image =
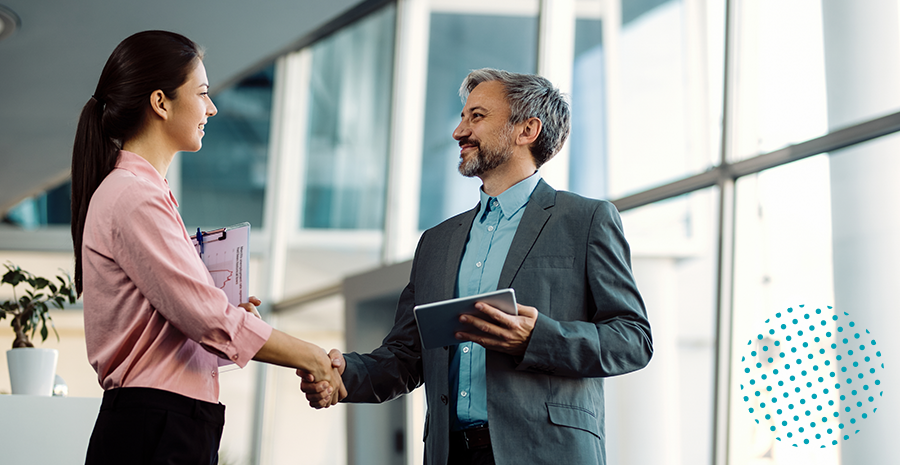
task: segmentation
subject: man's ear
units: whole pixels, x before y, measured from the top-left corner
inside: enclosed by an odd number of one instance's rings
[[[542,129],[542,123],[540,119],[536,117],[532,117],[523,122],[518,125],[521,128],[518,132],[516,140],[516,145],[521,145],[530,146],[537,139]]]
[[[169,102],[162,90],[155,90],[150,95],[150,106],[153,113],[164,120],[168,119],[168,115],[167,111],[169,107]]]

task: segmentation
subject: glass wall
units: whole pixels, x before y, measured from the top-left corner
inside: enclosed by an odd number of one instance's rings
[[[24,200],[9,211],[2,219],[3,223],[17,226],[27,230],[31,230],[52,225],[67,226],[71,223],[71,181],[66,181],[60,185],[43,193]]]
[[[608,150],[607,143],[606,101],[605,92],[606,88],[602,34],[602,19],[580,14],[575,23],[575,42],[573,78],[571,97],[572,125],[568,144],[570,148],[569,189],[584,196],[595,198],[606,198],[608,170],[607,164]]]
[[[785,146],[825,134],[828,130],[825,71],[822,22],[822,2],[818,0],[800,0],[788,2],[773,0],[735,2],[734,7],[739,9],[740,25],[735,38],[739,63],[735,70],[736,77],[735,118],[741,123],[736,126],[733,159],[738,160],[779,149]]]
[[[624,231],[631,247],[632,265],[638,286],[647,308],[653,334],[654,354],[650,364],[644,369],[629,375],[608,379],[607,406],[608,462],[630,464],[661,463],[712,464],[713,424],[715,401],[716,295],[717,257],[715,240],[718,223],[718,192],[714,187],[627,211],[622,214]]]
[[[379,229],[383,228],[390,126],[395,16],[395,8],[391,5],[311,46],[312,58],[309,97],[305,176],[302,212],[302,228]]]
[[[802,369],[781,367],[786,359],[793,363],[799,353],[805,361],[804,347],[793,347],[792,341],[811,343],[792,331],[798,322],[802,322],[801,333],[807,330],[809,319],[800,315],[814,315],[817,308],[826,312],[834,305],[831,202],[828,155],[820,155],[740,178],[736,185],[734,294],[732,355],[731,464],[751,464],[766,459],[772,464],[836,464],[838,459],[835,448],[819,449],[822,444],[830,445],[837,437],[827,433],[827,421],[818,434],[832,437],[812,448],[797,448],[792,437],[809,428],[808,423],[798,424],[812,406],[827,407],[836,391],[824,392],[819,388],[808,397],[802,395],[813,387],[792,383],[808,373]],[[763,406],[754,400],[760,390],[768,395],[761,396]],[[770,323],[780,319],[778,325],[770,335]],[[821,371],[810,364],[809,373]],[[813,319],[816,327],[822,328],[819,319]],[[761,333],[767,336],[760,341],[755,337]],[[815,374],[809,379],[818,386]],[[757,369],[757,352],[762,366]],[[748,339],[755,343],[748,347]]]
[[[611,104],[608,109],[609,153],[608,197],[616,198],[704,171],[718,162],[719,154],[718,135],[722,104],[722,44],[708,40],[721,36],[724,28],[724,1],[674,1],[622,1],[620,30],[610,37],[618,43],[607,45],[607,77]]]

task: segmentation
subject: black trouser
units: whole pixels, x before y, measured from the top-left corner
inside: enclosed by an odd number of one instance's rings
[[[467,450],[451,447],[448,461],[448,465],[494,465],[495,463],[491,446],[486,446],[488,447]]]
[[[87,450],[86,465],[138,464],[195,465],[215,465],[218,461],[218,450],[224,423],[224,406],[194,399],[170,392],[151,388],[118,388],[105,391],[99,414]]]
[[[487,424],[460,432],[450,432],[450,447],[448,461],[448,465],[493,465],[495,464],[489,432]]]

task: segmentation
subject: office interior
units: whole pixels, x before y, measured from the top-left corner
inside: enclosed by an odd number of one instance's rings
[[[245,221],[252,223],[250,290],[263,300],[263,317],[275,327],[328,349],[368,352],[387,334],[420,232],[476,204],[480,182],[457,174],[458,147],[450,135],[460,116],[459,84],[470,70],[485,67],[545,75],[571,97],[572,133],[563,150],[539,171],[550,186],[613,202],[621,213],[635,276],[646,304],[654,335],[654,358],[645,370],[606,380],[607,463],[627,465],[664,464],[767,465],[892,463],[895,453],[890,432],[900,404],[891,390],[899,378],[889,362],[899,349],[900,313],[892,290],[900,278],[900,49],[900,7],[897,0],[357,0],[147,2],[0,0],[8,19],[0,33],[0,258],[44,276],[72,268],[67,171],[78,113],[91,94],[103,62],[120,40],[138,30],[161,28],[183,33],[208,49],[205,61],[218,114],[209,120],[202,150],[178,155],[167,176],[188,230],[216,228]],[[422,462],[423,389],[381,405],[339,405],[325,411],[308,408],[293,370],[255,364],[220,375],[221,400],[228,408],[220,464],[416,464]],[[838,428],[805,445],[784,435],[796,422],[772,412],[763,419],[745,399],[744,369],[767,323],[790,307],[851,318],[877,346],[882,364],[870,413]],[[60,350],[58,370],[72,397],[99,397],[103,394],[86,359],[81,305],[51,313],[59,334],[36,346]],[[5,358],[0,357],[0,393],[10,393]],[[0,329],[0,346],[11,347],[12,331]],[[851,395],[835,388],[821,400]]]

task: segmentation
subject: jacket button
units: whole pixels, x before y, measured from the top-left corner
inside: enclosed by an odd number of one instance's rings
[[[448,397],[445,395],[441,395],[440,398],[441,402],[445,405],[447,405],[448,401]]]

